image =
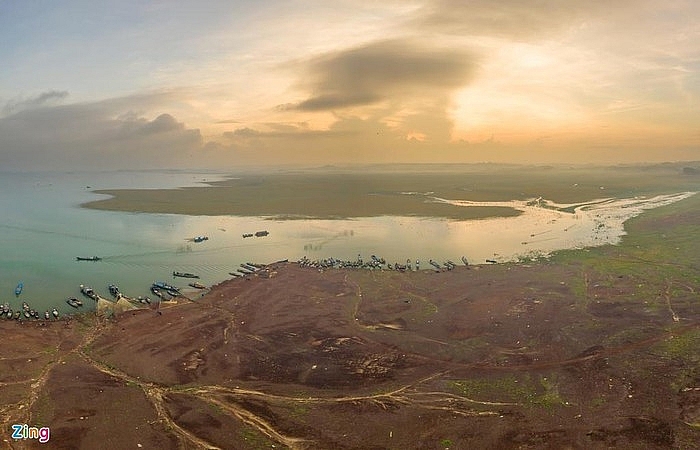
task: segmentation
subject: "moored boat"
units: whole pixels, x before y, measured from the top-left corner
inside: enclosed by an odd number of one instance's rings
[[[23,287],[24,286],[23,282],[19,282],[19,283],[15,289],[15,295],[18,296],[22,293]]]
[[[108,287],[108,289],[111,295],[116,298],[118,299],[122,295],[118,287],[114,284],[110,284]]]
[[[196,282],[193,282],[188,284],[190,286],[197,289],[206,289],[206,286],[200,283]]]
[[[45,320],[49,320],[50,318],[50,314],[48,310],[46,310],[44,314],[44,316]]]
[[[57,309],[57,308],[54,307],[52,310],[52,314],[55,319],[58,319],[59,317],[59,313]]]
[[[71,297],[66,300],[66,302],[67,304],[72,307],[77,308],[83,305],[81,301],[74,297]]]
[[[191,273],[185,272],[181,272],[173,271],[173,275],[174,277],[191,278],[200,278],[199,276]]]
[[[97,301],[98,297],[98,296],[93,289],[87,286],[81,284],[80,286],[80,290],[82,294],[91,299]]]
[[[95,256],[91,256],[85,257],[77,256],[76,259],[78,261],[101,261],[102,259],[101,257]]]
[[[180,291],[178,287],[173,286],[161,281],[157,281],[153,283],[154,288],[155,287],[164,290],[170,294],[175,296],[180,295]]]

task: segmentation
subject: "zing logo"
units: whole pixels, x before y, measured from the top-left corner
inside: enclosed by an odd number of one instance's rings
[[[11,437],[12,439],[19,440],[36,439],[40,443],[45,443],[49,441],[50,437],[50,427],[43,427],[39,428],[35,427],[31,427],[26,424],[15,424],[11,426],[13,431]]]

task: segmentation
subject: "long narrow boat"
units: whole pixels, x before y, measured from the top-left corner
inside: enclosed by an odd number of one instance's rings
[[[18,296],[20,295],[23,289],[23,285],[24,286],[23,282],[20,282],[17,286],[15,290],[15,295]]]
[[[180,272],[174,271],[173,273],[173,277],[192,278],[196,278],[196,279],[200,278],[198,275],[186,272]]]
[[[83,257],[79,256],[75,258],[78,261],[99,261],[103,258],[96,256]]]

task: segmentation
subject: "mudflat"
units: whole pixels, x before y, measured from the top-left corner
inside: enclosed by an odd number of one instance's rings
[[[439,217],[463,220],[491,217],[506,217],[519,215],[519,211],[506,207],[489,206],[465,208],[442,202],[435,202],[435,198],[451,200],[494,201],[524,200],[541,197],[559,203],[585,202],[598,198],[619,198],[698,190],[698,175],[683,172],[683,163],[646,166],[592,167],[543,167],[484,165],[466,166],[419,166],[389,171],[386,167],[363,170],[342,171],[330,169],[241,175],[205,186],[174,189],[133,190],[128,189],[95,191],[112,197],[83,204],[89,208],[122,211],[200,215],[266,216],[283,219],[314,218],[325,219],[390,215],[399,216]]]
[[[697,195],[629,220],[622,245],[560,252],[536,263],[459,267],[449,271],[396,272],[343,269],[320,271],[291,263],[270,264],[262,275],[228,280],[214,287],[204,297],[191,301],[181,298],[176,306],[131,311],[109,320],[91,314],[51,323],[0,321],[4,352],[0,364],[0,413],[3,445],[8,448],[166,448],[298,448],[307,449],[428,448],[691,448],[700,442],[700,199]],[[10,426],[17,423],[51,427],[50,443],[11,440]]]

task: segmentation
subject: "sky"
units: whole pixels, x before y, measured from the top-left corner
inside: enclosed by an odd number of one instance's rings
[[[234,169],[253,166],[307,166],[379,163],[623,163],[700,160],[700,2],[693,0],[574,0],[336,0],[122,1],[78,0],[0,0],[0,170],[187,168]]]

